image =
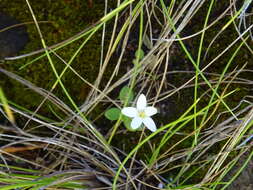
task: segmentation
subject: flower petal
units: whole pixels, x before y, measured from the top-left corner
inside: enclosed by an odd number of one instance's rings
[[[157,130],[156,125],[153,120],[152,118],[148,117],[146,117],[143,121],[144,125],[150,130],[153,132],[155,132]]]
[[[140,127],[143,121],[144,120],[139,117],[135,117],[135,119],[134,117],[131,123],[131,125],[132,129],[136,129]]]
[[[127,116],[133,118],[131,117],[136,117],[138,113],[136,108],[132,107],[126,107],[121,110],[122,114],[126,115]]]
[[[146,108],[147,104],[146,98],[144,94],[141,94],[138,99],[137,102],[137,109],[140,110],[144,110]]]
[[[157,109],[155,107],[149,106],[150,107],[146,107],[145,111],[145,115],[149,117],[150,116],[155,115],[157,113]]]

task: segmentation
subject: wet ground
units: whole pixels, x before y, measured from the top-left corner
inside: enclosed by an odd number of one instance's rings
[[[0,12],[0,59],[6,57],[15,55],[25,47],[25,46],[29,40],[28,34],[27,34],[25,26],[20,23],[19,21],[12,17],[4,13]]]

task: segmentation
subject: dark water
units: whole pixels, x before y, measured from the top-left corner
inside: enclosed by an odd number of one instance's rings
[[[25,26],[21,25],[22,26],[16,25],[21,23],[20,22],[13,18],[5,14],[0,12],[0,59],[8,56],[12,56],[15,55],[24,48],[27,43],[29,39]]]

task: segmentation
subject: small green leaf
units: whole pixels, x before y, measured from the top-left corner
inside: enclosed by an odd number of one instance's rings
[[[144,51],[142,49],[138,49],[135,53],[135,57],[138,58],[139,56],[139,60],[142,60],[144,56]]]
[[[105,116],[106,118],[112,121],[117,120],[118,120],[119,116],[120,118],[120,113],[121,113],[120,109],[116,108],[111,108],[107,110],[106,109]]]
[[[129,102],[133,100],[134,96],[133,92],[129,87],[125,86],[121,89],[119,97],[122,102],[125,103],[126,101]]]
[[[122,115],[122,119],[125,126],[129,131],[135,131],[135,130],[131,128],[131,119],[129,117]]]
[[[137,60],[138,59],[135,59],[131,62],[135,65],[138,63]]]

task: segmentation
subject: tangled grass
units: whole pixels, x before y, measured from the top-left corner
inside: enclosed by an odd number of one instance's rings
[[[1,92],[1,114],[9,122],[1,123],[1,159],[0,184],[2,190],[13,189],[128,189],[142,190],[149,189],[226,189],[247,165],[253,154],[251,150],[251,140],[253,116],[252,96],[249,94],[252,83],[250,64],[236,65],[236,59],[245,48],[252,56],[250,42],[252,24],[246,22],[242,29],[240,19],[245,19],[246,4],[238,8],[235,1],[231,0],[219,15],[213,15],[217,7],[214,0],[209,1],[197,0],[179,1],[133,0],[117,1],[117,7],[109,11],[107,0],[105,2],[104,16],[90,27],[59,44],[48,46],[29,0],[25,0],[38,32],[38,38],[43,45],[43,49],[15,57],[6,57],[5,61],[10,62],[30,56],[38,55],[32,62],[22,64],[23,70],[45,56],[56,78],[53,85],[48,89],[43,89],[15,73],[0,67],[0,73],[16,81],[41,96],[43,100],[33,111],[9,99]],[[128,86],[137,98],[142,92],[148,96],[148,103],[158,108],[162,117],[157,117],[158,128],[153,134],[147,131],[131,132],[124,127],[121,116],[116,122],[107,121],[103,115],[106,110],[101,111],[100,107],[109,107],[114,106],[118,108],[135,103],[136,100],[123,102],[118,100],[116,94],[124,86]],[[99,68],[95,81],[90,82],[72,67],[80,52],[84,51],[88,41],[93,38],[95,33],[101,33],[101,54]],[[91,89],[81,105],[75,102],[62,78],[67,76],[67,71],[72,72]],[[183,103],[179,105],[180,113],[175,115],[176,119],[170,120],[165,109],[176,109],[168,106],[172,98],[183,95],[186,89],[190,89],[189,99],[180,99]],[[81,41],[81,44],[69,60],[63,59],[57,51],[76,41]],[[231,35],[229,43],[225,48],[216,49],[215,54],[212,53],[218,40],[222,40],[226,31],[238,32],[236,36]],[[182,56],[176,60],[184,60],[192,70],[176,70],[171,65],[173,57],[178,55]],[[244,154],[248,154],[244,165],[227,181],[223,180]],[[186,33],[199,13],[205,13],[194,34]],[[132,46],[136,53],[134,61],[127,57],[132,37],[138,42]],[[41,107],[46,105],[50,108],[52,117],[40,113]],[[112,63],[114,68],[109,80],[105,81],[104,76]],[[62,71],[57,70],[54,62],[55,58],[65,65]],[[57,97],[53,91],[58,87],[64,92],[65,98]],[[223,57],[226,57],[220,70],[214,69]],[[119,136],[127,138],[128,133],[133,139],[113,141]],[[204,40],[209,33],[214,34],[211,40]],[[248,88],[243,95],[237,87]],[[110,43],[105,45],[105,36],[110,36]],[[178,83],[169,80],[169,76],[175,76]],[[240,101],[233,103],[234,96],[239,96]],[[190,106],[183,106],[185,100]],[[18,119],[22,119],[22,126],[20,126]],[[131,147],[130,151],[123,147]],[[244,1],[249,4],[253,1]]]

